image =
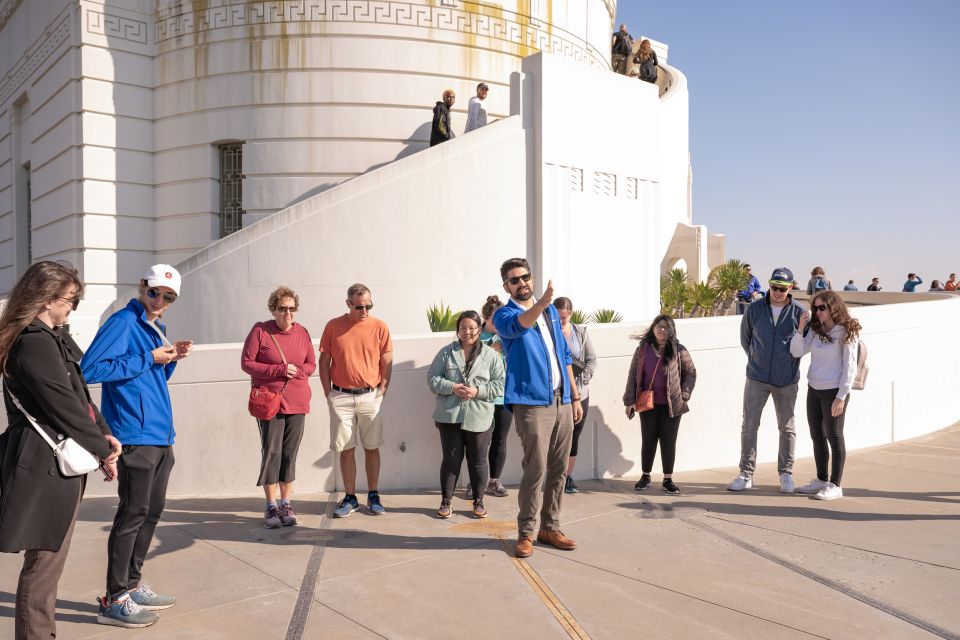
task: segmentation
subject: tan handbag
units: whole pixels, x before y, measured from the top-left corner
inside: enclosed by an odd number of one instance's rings
[[[647,389],[645,390],[638,389],[637,400],[634,408],[638,412],[642,412],[654,409],[654,394],[652,389],[655,376],[663,356],[659,356]],[[642,377],[642,368],[647,346],[645,343],[641,361],[638,371],[640,374],[638,378]]]

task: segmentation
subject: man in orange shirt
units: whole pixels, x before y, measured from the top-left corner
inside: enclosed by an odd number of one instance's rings
[[[345,495],[334,511],[334,517],[346,517],[360,506],[356,496],[356,468],[355,451],[358,440],[363,447],[368,490],[367,506],[372,515],[384,514],[378,491],[380,463],[379,447],[383,444],[381,405],[388,388],[392,371],[392,342],[387,324],[369,314],[373,307],[370,290],[358,282],[347,290],[348,313],[328,321],[320,341],[319,375],[327,401],[330,415],[331,449],[339,455]]]
[[[944,284],[944,290],[949,291],[956,291],[958,283],[957,284],[956,273],[951,273],[949,278]]]

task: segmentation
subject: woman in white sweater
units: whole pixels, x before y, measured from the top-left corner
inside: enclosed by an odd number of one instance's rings
[[[809,312],[803,312],[796,333],[791,340],[790,349],[793,356],[798,358],[810,352],[811,358],[808,375],[807,414],[818,477],[796,490],[801,493],[813,494],[816,499],[829,500],[841,498],[843,494],[840,486],[845,458],[845,445],[843,433],[844,418],[849,401],[849,395],[857,370],[858,338],[861,326],[857,320],[851,317],[844,302],[838,294],[832,291],[820,291],[811,300],[812,320]]]

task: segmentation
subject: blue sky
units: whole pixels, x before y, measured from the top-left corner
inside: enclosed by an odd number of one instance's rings
[[[838,288],[852,277],[863,290],[871,276],[878,275],[885,289],[900,289],[908,271],[918,272],[926,283],[960,271],[960,0],[919,0],[913,3],[868,0],[777,2],[770,0],[672,0],[658,3],[619,0],[617,24],[625,22],[632,35],[649,37],[669,45],[669,63],[687,76],[690,98],[690,149],[694,175],[693,220],[727,236],[727,257],[750,262],[762,280],[776,266],[788,266],[804,285],[813,266],[822,265]]]

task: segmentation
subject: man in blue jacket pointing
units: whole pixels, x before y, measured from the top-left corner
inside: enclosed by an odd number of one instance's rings
[[[166,338],[164,325],[159,322],[160,315],[178,298],[182,278],[174,267],[159,263],[149,268],[141,280],[139,297],[130,300],[126,307],[111,315],[100,329],[81,361],[81,369],[88,383],[102,383],[102,413],[113,433],[123,446],[118,466],[118,491],[120,500],[108,541],[107,591],[100,603],[98,623],[128,628],[147,627],[158,619],[153,611],[173,606],[176,598],[156,593],[140,581],[142,566],[164,506],[168,479],[174,463],[173,446],[175,433],[167,383],[179,360],[189,355],[192,345],[189,340],[172,343]]]
[[[504,289],[510,296],[509,302],[495,312],[493,321],[503,345],[507,368],[503,402],[513,413],[524,453],[522,463],[523,474],[518,494],[518,539],[515,552],[518,558],[529,557],[533,551],[532,543],[537,512],[540,511],[540,528],[536,536],[538,542],[563,550],[574,550],[577,544],[559,530],[560,507],[574,424],[582,418],[582,408],[575,384],[571,358],[556,309],[551,303],[553,296],[552,281],[548,283],[541,297],[535,300],[532,293],[534,284],[528,261],[522,258],[513,258],[504,262],[500,270]]]

